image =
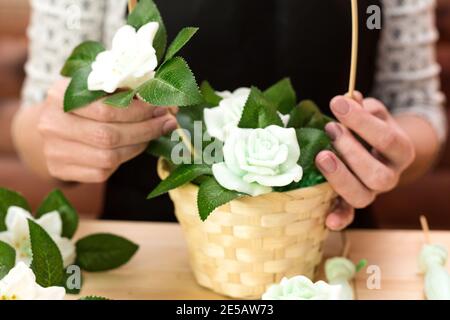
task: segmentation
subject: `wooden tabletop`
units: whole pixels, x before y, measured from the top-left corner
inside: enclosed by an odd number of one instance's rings
[[[105,296],[112,299],[136,299],[140,300],[165,299],[223,299],[225,298],[197,285],[190,270],[186,246],[181,229],[177,224],[168,224],[137,222],[116,222],[82,221],[77,237],[99,232],[109,232],[124,236],[140,245],[140,249],[131,262],[119,269],[104,273],[84,273],[84,284],[81,296],[92,295]],[[349,258],[356,262],[363,258],[368,260],[370,265],[378,266],[381,273],[381,289],[369,289],[366,284],[369,276],[366,270],[361,271],[355,281],[357,299],[423,299],[423,279],[417,272],[417,257],[423,243],[423,234],[419,231],[371,231],[353,230],[346,233],[351,245]],[[340,234],[331,234],[327,243],[325,253],[326,257],[340,255],[342,251],[342,238]],[[450,232],[431,232],[431,241],[440,243],[450,248]]]

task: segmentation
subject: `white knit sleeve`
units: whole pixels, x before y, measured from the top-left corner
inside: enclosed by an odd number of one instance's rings
[[[436,42],[438,38],[438,34],[435,23],[435,0],[383,0],[384,10],[383,28],[377,65],[378,69],[375,83],[374,96],[383,101],[394,114],[409,113],[424,117],[435,129],[441,142],[445,141],[447,126],[444,108],[445,97],[440,90],[440,83],[439,78],[440,68],[436,60]]]
[[[73,49],[83,41],[88,40],[102,41],[109,44],[113,33],[123,22],[125,16],[126,0],[31,0],[31,7],[32,11],[30,24],[28,29],[29,45],[29,57],[25,67],[26,73],[26,79],[22,91],[22,106],[30,106],[43,101],[50,86],[60,77],[59,73],[65,61]]]

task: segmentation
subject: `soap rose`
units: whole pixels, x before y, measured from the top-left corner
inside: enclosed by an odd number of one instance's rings
[[[24,263],[20,262],[12,269],[9,272],[0,282],[0,300],[63,300],[65,296],[65,289],[62,287],[52,287],[44,288],[36,283],[36,278],[32,270]]]
[[[28,219],[32,220],[42,227],[49,235],[58,247],[61,253],[65,267],[66,267],[74,263],[76,257],[75,246],[70,240],[61,236],[62,232],[62,221],[59,213],[55,211],[45,214],[40,218],[35,220],[29,212],[21,208],[12,206],[8,209],[5,221],[7,229],[6,231],[0,232],[0,240],[8,244],[14,248],[16,252],[16,263],[23,262],[27,265],[31,265],[32,259],[30,236],[29,232]]]
[[[302,276],[297,276],[290,279],[284,278],[280,284],[271,286],[262,297],[262,300],[340,300],[341,292],[341,286],[337,285],[330,285],[325,282],[321,281],[314,283],[306,277]]]
[[[272,192],[272,187],[282,187],[301,180],[303,172],[302,168],[298,163],[300,155],[300,147],[297,140],[295,129],[291,128],[284,128],[272,125],[264,129],[246,129],[236,128],[230,132],[225,141],[223,149],[224,158],[224,162],[213,165],[212,169],[215,178],[220,185],[227,189],[244,193],[253,196],[257,196],[263,194]]]
[[[104,51],[97,55],[96,59],[92,65],[92,70],[88,78],[88,89],[91,91],[102,90],[108,93],[114,93],[118,88],[135,89],[155,76],[155,70],[158,64],[156,52],[153,46],[153,41],[159,28],[159,24],[155,22],[151,22],[141,27],[137,32],[132,26],[127,25],[120,28],[114,36],[111,50]]]
[[[208,134],[212,137],[224,142],[228,134],[232,130],[238,127],[239,122],[242,116],[244,108],[251,91],[251,89],[243,87],[235,90],[234,92],[227,91],[215,93],[222,98],[223,98],[217,107],[213,108],[206,108],[204,111],[204,119]],[[290,116],[279,114],[285,127],[289,121]]]

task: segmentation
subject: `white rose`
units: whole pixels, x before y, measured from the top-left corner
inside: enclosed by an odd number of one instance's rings
[[[0,282],[0,300],[63,300],[65,296],[65,289],[62,287],[55,287],[43,288],[36,283],[36,278],[32,270],[24,263],[20,262],[12,269],[9,272]]]
[[[221,141],[225,141],[227,136],[230,131],[238,127],[246,103],[251,91],[250,88],[243,87],[235,90],[232,94],[230,91],[216,92],[217,95],[223,98],[217,107],[213,108],[206,108],[204,111],[204,120],[208,133],[211,137],[216,138]],[[289,121],[290,116],[279,113],[285,127]]]
[[[29,232],[28,219],[32,220],[42,227],[51,237],[58,247],[63,258],[64,266],[66,267],[74,263],[76,257],[75,246],[69,239],[61,237],[62,231],[62,221],[59,213],[55,211],[44,215],[40,218],[36,220],[32,217],[30,213],[20,207],[9,207],[5,220],[7,230],[0,233],[0,240],[8,244],[14,248],[16,252],[16,263],[23,262],[27,265],[31,265],[32,259],[31,245]]]
[[[225,141],[223,150],[224,158],[224,162],[213,165],[212,169],[214,176],[219,184],[225,188],[254,196],[272,192],[272,187],[282,187],[301,180],[303,173],[302,169],[298,162],[300,155],[300,147],[297,140],[295,129],[291,128],[286,129],[278,126],[270,126],[264,129],[244,129],[236,128],[232,130]]]
[[[102,90],[108,93],[114,93],[118,88],[135,89],[150,79],[154,78],[156,68],[158,64],[156,52],[153,46],[153,42],[159,27],[158,22],[151,22],[141,27],[137,32],[132,26],[127,25],[120,28],[114,36],[111,50],[107,50],[98,54],[92,66],[92,70],[88,78],[88,90],[93,91]]]
[[[340,300],[341,294],[341,286],[337,285],[330,285],[325,282],[321,281],[314,283],[306,277],[302,276],[297,276],[290,279],[284,278],[280,284],[271,286],[262,297],[262,300]]]

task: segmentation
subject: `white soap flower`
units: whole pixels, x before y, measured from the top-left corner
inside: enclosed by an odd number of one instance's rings
[[[271,286],[262,297],[262,300],[340,300],[341,294],[341,286],[337,285],[330,285],[325,282],[321,281],[314,283],[306,277],[302,276],[298,276],[288,279],[284,277],[280,284]]]
[[[252,89],[244,87],[235,90],[233,93],[229,91],[219,92],[215,93],[222,98],[222,99],[218,106],[214,108],[206,108],[204,111],[204,120],[208,133],[211,137],[216,138],[221,141],[225,141],[228,134],[233,129],[237,128],[243,113],[244,108]],[[286,127],[291,116],[279,114],[285,127]]]
[[[135,89],[150,79],[154,78],[156,68],[158,64],[156,52],[153,46],[153,42],[159,27],[158,22],[151,22],[141,27],[137,32],[132,26],[127,25],[120,28],[114,36],[111,50],[107,50],[98,54],[95,61],[92,65],[92,70],[88,78],[88,90],[93,91],[102,90],[108,93],[114,93],[118,88],[131,89]]]
[[[36,278],[32,270],[23,262],[19,262],[0,282],[0,300],[63,300],[65,296],[65,289],[62,287],[54,287],[44,288],[36,283]]]
[[[273,187],[282,187],[301,180],[303,173],[302,167],[298,163],[300,155],[300,147],[297,140],[295,129],[291,128],[284,128],[277,126],[270,126],[264,129],[246,129],[236,128],[230,132],[224,144],[223,152],[224,156],[224,162],[213,165],[212,169],[214,176],[219,184],[227,189],[236,191],[255,196],[271,192]]]
[[[40,218],[35,220],[29,212],[21,208],[12,206],[8,210],[5,221],[7,227],[6,231],[0,232],[0,240],[8,244],[14,248],[16,252],[16,263],[23,262],[30,267],[32,260],[31,244],[29,232],[28,219],[32,220],[42,227],[51,237],[58,247],[63,258],[64,266],[66,267],[74,263],[76,257],[75,246],[69,239],[61,237],[62,231],[62,221],[59,213],[55,211],[44,215]]]

